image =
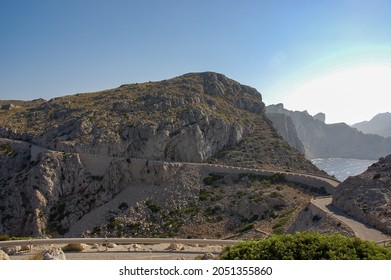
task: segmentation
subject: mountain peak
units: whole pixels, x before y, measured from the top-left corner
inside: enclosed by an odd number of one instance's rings
[[[376,134],[380,135],[384,137],[391,137],[391,113],[387,112],[383,113],[380,113],[375,116],[369,121],[364,121],[353,125],[351,126],[355,128],[366,134]]]

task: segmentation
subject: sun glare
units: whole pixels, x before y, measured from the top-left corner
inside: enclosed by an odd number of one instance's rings
[[[293,110],[308,110],[310,114],[315,114],[323,111],[326,115],[326,123],[345,122],[349,124],[371,119],[374,115],[391,110],[391,65],[383,64],[374,64],[372,65],[363,65],[336,70],[322,76],[306,82],[297,87],[282,100],[286,108]]]

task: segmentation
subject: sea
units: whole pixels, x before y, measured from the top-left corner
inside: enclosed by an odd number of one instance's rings
[[[330,175],[334,175],[338,180],[343,181],[350,176],[354,176],[362,173],[367,170],[368,167],[378,160],[371,160],[348,158],[317,158],[311,160],[313,164]]]

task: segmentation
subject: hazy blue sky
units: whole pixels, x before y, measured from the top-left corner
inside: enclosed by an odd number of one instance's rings
[[[0,99],[33,99],[41,97],[47,99],[57,96],[117,87],[121,84],[166,79],[189,72],[216,71],[245,84],[252,86],[260,91],[266,104],[284,102],[289,109],[307,110],[311,113],[326,112],[329,122],[345,121],[351,123],[369,118],[378,112],[391,111],[391,1],[387,0],[267,0],[206,0],[189,1],[181,0],[152,1],[96,0],[0,0]],[[342,105],[337,107],[335,98],[340,98]]]

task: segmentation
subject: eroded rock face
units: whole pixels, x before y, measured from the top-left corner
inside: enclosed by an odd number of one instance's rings
[[[107,171],[101,176],[93,176],[83,165],[78,154],[56,152],[44,150],[34,157],[32,156],[33,146],[26,143],[0,140],[0,146],[9,150],[0,159],[0,170],[2,175],[1,179],[0,198],[1,203],[0,210],[0,232],[24,236],[41,236],[47,234],[64,234],[69,226],[94,207],[101,205],[109,200],[131,181],[129,168],[130,163],[124,161],[113,161],[108,167]]]
[[[226,146],[236,144],[254,129],[251,121],[254,116],[263,114],[264,108],[261,95],[254,89],[240,84],[220,74],[210,72],[202,73],[188,74],[166,81],[142,84],[124,85],[119,88],[98,93],[83,94],[53,99],[36,105],[0,120],[0,137],[27,141],[49,149],[66,152],[140,158],[160,160],[202,162]]]
[[[381,158],[378,162],[369,167],[367,171],[355,177],[350,177],[337,187],[333,195],[333,204],[359,220],[369,224],[386,233],[391,234],[391,155],[385,158]]]
[[[139,187],[145,201],[144,209],[151,211],[146,203],[154,200],[147,196],[149,186],[157,186],[154,195],[162,208],[176,210],[192,206],[192,200],[198,199],[203,174],[196,168],[187,166],[184,162],[200,163],[208,161],[220,164],[261,168],[265,166],[279,170],[290,168],[294,170],[319,171],[279,137],[265,116],[262,97],[255,89],[238,83],[220,74],[208,72],[188,74],[165,81],[126,85],[106,91],[55,98],[49,101],[41,100],[20,103],[18,110],[2,111],[0,118],[0,188],[0,233],[26,236],[65,235],[72,226],[98,208],[107,203],[123,191],[128,189],[135,179],[141,182]],[[270,207],[289,206],[280,204],[278,199],[270,199],[262,207],[246,203],[239,210],[236,206],[232,211],[250,220],[255,216],[259,217]],[[146,216],[141,207],[135,207],[130,219],[144,221]],[[185,221],[174,221],[178,224],[186,224]],[[164,229],[170,225],[162,223]],[[248,217],[250,211],[256,213]],[[146,236],[150,231],[144,230]]]

